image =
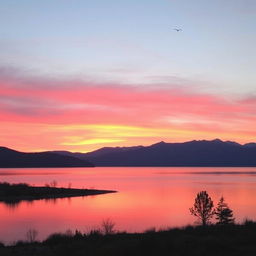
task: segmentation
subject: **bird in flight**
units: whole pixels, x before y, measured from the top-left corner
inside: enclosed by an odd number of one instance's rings
[[[178,32],[181,32],[182,30],[183,29],[176,28],[172,29]]]

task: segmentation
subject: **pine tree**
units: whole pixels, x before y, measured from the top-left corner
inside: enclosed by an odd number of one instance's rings
[[[191,214],[192,215],[197,217],[200,221],[203,226],[207,225],[208,224],[215,213],[214,209],[212,208],[214,207],[212,199],[211,199],[206,191],[202,191],[198,193],[196,198],[195,199],[194,205],[193,207],[189,209]]]
[[[228,207],[227,203],[224,202],[224,198],[222,197],[221,197],[217,207],[215,211],[215,212],[217,223],[215,223],[219,225],[234,224],[235,217],[234,219],[233,217],[233,211]]]

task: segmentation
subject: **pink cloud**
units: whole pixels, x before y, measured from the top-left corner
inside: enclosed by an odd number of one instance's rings
[[[252,107],[235,100],[231,101],[219,96],[196,93],[188,93],[177,88],[168,90],[148,90],[136,88],[122,87],[118,87],[114,85],[91,85],[80,83],[79,86],[75,83],[74,88],[71,80],[69,87],[61,88],[61,82],[49,90],[47,85],[45,88],[31,87],[27,88],[16,86],[2,86],[0,92],[0,103],[6,112],[11,112],[15,116],[14,104],[17,110],[16,115],[22,118],[22,113],[20,109],[35,109],[35,115],[41,114],[38,118],[51,121],[51,117],[55,118],[57,113],[59,122],[84,122],[89,119],[98,122],[102,122],[99,120],[109,120],[109,122],[121,121],[136,122],[153,122],[158,121],[167,116],[182,116],[185,118],[186,116],[203,117],[213,120],[233,119],[240,118],[244,119],[244,116]],[[1,101],[4,97],[10,101]],[[28,118],[24,112],[23,118]],[[29,117],[33,121],[33,118]]]
[[[30,79],[11,76],[2,76],[0,71],[0,114],[2,122],[57,125],[79,125],[102,124],[107,125],[112,124],[129,126],[171,129],[190,131],[195,139],[200,138],[206,134],[211,134],[215,137],[220,133],[218,137],[232,135],[234,140],[240,141],[253,140],[255,136],[256,120],[255,110],[256,108],[256,102],[254,98],[246,99],[237,99],[233,97],[227,98],[220,95],[214,95],[189,91],[185,91],[183,87],[181,88],[173,86],[169,89],[150,89],[134,86],[77,81],[65,81],[38,79]],[[141,135],[143,139],[143,131]]]

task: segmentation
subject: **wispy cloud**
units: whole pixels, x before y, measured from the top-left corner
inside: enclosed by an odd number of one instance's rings
[[[231,95],[229,97],[190,90],[186,90],[181,86],[170,84],[169,88],[142,88],[131,85],[103,83],[97,83],[93,81],[45,79],[22,76],[14,70],[0,70],[0,113],[2,125],[0,129],[0,134],[5,136],[3,143],[6,145],[19,144],[21,148],[35,148],[32,136],[47,136],[41,147],[46,149],[50,147],[64,147],[71,150],[79,149],[84,151],[94,148],[89,145],[95,145],[99,147],[104,144],[117,145],[146,144],[160,140],[178,141],[190,139],[213,138],[217,137],[236,140],[242,142],[254,140],[256,127],[256,101],[254,97],[237,98]],[[30,127],[34,127],[35,133],[29,134]],[[8,126],[10,136],[5,137]],[[28,143],[24,147],[24,141]]]

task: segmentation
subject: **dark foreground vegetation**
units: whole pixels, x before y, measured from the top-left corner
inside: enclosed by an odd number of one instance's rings
[[[115,191],[107,190],[85,189],[65,188],[61,188],[48,185],[41,187],[31,186],[27,184],[19,183],[21,184],[10,184],[6,182],[0,184],[0,201],[7,203],[17,203],[24,200],[50,199],[59,198],[70,197],[83,196],[103,194],[117,192]]]
[[[67,255],[78,256],[86,255],[91,256],[101,256],[105,255],[112,256],[129,256],[150,255],[197,256],[220,256],[224,255],[237,256],[251,256],[256,255],[256,222],[247,221],[241,225],[218,225],[200,226],[194,227],[190,226],[178,229],[172,229],[164,231],[158,231],[150,230],[143,233],[126,233],[104,234],[98,231],[92,231],[88,234],[83,234],[77,231],[73,234],[69,232],[65,234],[54,234],[50,236],[42,242],[35,242],[29,243],[21,242],[17,242],[16,245],[4,247],[4,244],[0,249],[0,256],[10,256],[14,255],[21,256],[54,256],[58,255],[69,256]]]

